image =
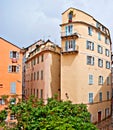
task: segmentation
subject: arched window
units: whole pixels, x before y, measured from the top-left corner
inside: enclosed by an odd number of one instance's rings
[[[72,22],[73,12],[74,11],[70,11],[68,15],[68,22]]]

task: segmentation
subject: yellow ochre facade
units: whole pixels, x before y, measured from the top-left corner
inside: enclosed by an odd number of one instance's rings
[[[110,116],[111,112],[111,65],[110,67],[111,61],[111,44],[110,33],[108,29],[94,18],[88,14],[84,12],[74,8],[68,8],[62,15],[61,34],[61,99],[64,100],[71,100],[73,103],[78,104],[80,103],[87,104],[89,112],[91,113],[91,121],[94,123],[99,122],[104,119]]]

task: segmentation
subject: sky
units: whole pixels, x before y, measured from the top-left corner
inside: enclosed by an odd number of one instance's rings
[[[49,39],[59,45],[61,45],[60,34],[61,36],[61,29],[59,25],[61,24],[62,20],[62,13],[70,7],[76,8],[85,12],[89,14],[108,28],[109,28],[111,36],[111,39],[113,39],[113,0],[0,0],[0,37],[1,37],[16,45],[20,47],[26,47],[41,39],[45,41]]]

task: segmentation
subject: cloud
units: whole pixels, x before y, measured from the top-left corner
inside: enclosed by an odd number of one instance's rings
[[[45,39],[45,40],[49,38],[58,44],[60,44],[60,28],[59,24],[61,24],[61,13],[68,9],[69,7],[73,7],[82,10],[91,15],[98,20],[103,24],[110,28],[111,32],[113,33],[112,31],[113,29],[112,25],[113,21],[112,11],[113,11],[112,7],[113,3],[112,0],[108,0],[107,2],[104,0],[100,0],[96,2],[94,1],[96,0],[79,0],[81,1],[76,0],[72,1],[73,0],[59,0],[55,1],[51,0],[25,0],[21,0],[17,1],[13,0],[8,1],[6,0],[1,0],[0,3],[0,19],[1,17],[0,24],[0,36],[21,47],[23,46],[27,46],[40,39]]]

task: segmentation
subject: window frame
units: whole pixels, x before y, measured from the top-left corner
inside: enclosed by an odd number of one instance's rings
[[[89,74],[89,82],[88,80],[89,84],[89,85],[93,85],[93,81],[94,83],[93,79],[93,75],[91,74]]]
[[[94,51],[94,43],[88,40],[86,42],[86,49],[93,51]]]
[[[87,65],[91,65],[94,66],[94,57],[92,56],[87,56]]]
[[[103,54],[103,47],[99,45],[97,46],[98,52],[98,53]],[[100,50],[100,48],[101,48],[101,49]]]
[[[106,61],[106,68],[109,69],[110,69],[110,62],[108,61]]]
[[[103,98],[102,100],[102,92],[99,92],[99,102],[102,102]]]
[[[103,60],[99,58],[98,59],[98,67],[102,67],[101,68],[103,67]]]
[[[88,99],[89,103],[93,103],[93,93],[91,91],[88,96],[89,96]]]
[[[103,80],[104,82],[103,78],[104,77],[100,75],[98,79],[98,83],[99,85],[103,85]]]
[[[92,27],[88,26],[88,35],[92,36],[93,35],[93,31]]]

